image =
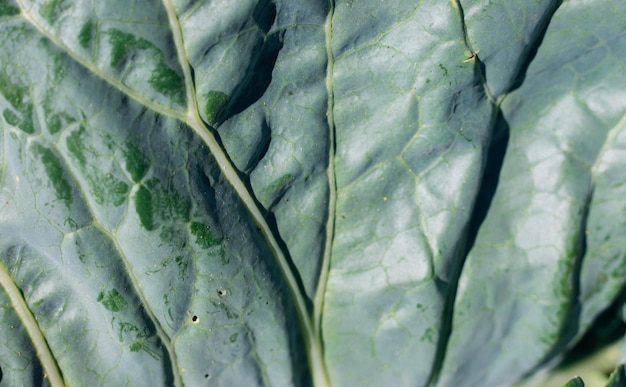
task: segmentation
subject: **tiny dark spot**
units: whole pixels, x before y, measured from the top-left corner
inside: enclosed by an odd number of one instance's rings
[[[211,378],[210,377],[210,374],[206,374],[203,376],[207,379]]]
[[[224,297],[227,293],[228,292],[224,289],[219,289],[217,292],[220,297]]]
[[[195,315],[193,316],[192,317],[192,322],[196,323],[197,321],[198,323],[199,318]]]

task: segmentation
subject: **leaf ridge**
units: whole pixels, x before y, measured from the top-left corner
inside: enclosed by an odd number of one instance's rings
[[[463,40],[466,47],[469,51],[472,54],[462,62],[468,62],[473,61],[475,70],[479,76],[485,93],[491,102],[495,101],[495,98],[488,85],[484,65],[478,56],[480,50],[475,50],[471,43],[467,29],[467,25],[464,10],[460,0],[452,0],[454,8],[458,10],[463,34]]]
[[[282,248],[278,238],[274,233],[259,206],[257,201],[250,192],[230,158],[216,137],[214,128],[204,122],[200,116],[191,69],[188,62],[180,23],[174,6],[170,0],[164,0],[163,3],[166,9],[180,64],[183,70],[188,106],[187,114],[183,120],[204,142],[215,159],[225,177],[232,186],[255,222],[268,245],[286,282],[292,296],[302,332],[315,384],[321,386],[328,384],[323,365],[320,339],[311,320],[306,302],[301,292],[298,280],[290,265],[286,255]]]
[[[324,301],[332,256],[332,251],[335,228],[335,221],[337,190],[335,166],[336,142],[334,115],[334,97],[333,84],[334,56],[332,44],[332,22],[334,11],[334,0],[328,0],[328,12],[324,27],[327,62],[326,74],[327,108],[326,115],[327,119],[329,140],[327,173],[329,190],[325,245],[314,303],[313,317],[316,339],[320,347],[319,359],[320,375],[316,375],[315,363],[313,367],[314,379],[320,386],[322,382],[329,384],[326,368],[323,356],[323,339],[321,323]]]
[[[10,274],[4,265],[0,264],[0,286],[2,286],[12,303],[15,313],[18,315],[31,339],[49,382],[52,386],[59,387],[65,386],[64,380],[58,367],[58,365],[39,326],[32,312],[25,301],[21,291],[12,279]]]

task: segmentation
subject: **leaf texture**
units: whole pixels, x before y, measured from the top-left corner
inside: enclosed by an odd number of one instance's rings
[[[299,0],[183,1],[0,0],[0,306],[0,383],[8,385],[318,385],[507,385],[527,376],[570,348],[619,294],[624,284],[623,208],[626,84],[622,59],[626,46],[622,27],[626,10],[620,1],[588,2],[580,0],[493,3],[485,1],[309,1]]]

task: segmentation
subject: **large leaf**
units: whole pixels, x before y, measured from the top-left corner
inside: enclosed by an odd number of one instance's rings
[[[289,0],[187,1],[0,0],[0,148],[0,375],[2,384],[105,385],[503,385],[519,380],[566,351],[616,297],[625,281],[626,208],[621,204],[626,185],[626,71],[624,67],[626,3],[620,0],[460,1]]]

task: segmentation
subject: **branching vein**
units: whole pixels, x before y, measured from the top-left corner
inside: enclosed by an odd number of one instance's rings
[[[237,170],[228,156],[217,140],[212,129],[205,124],[199,114],[194,83],[185,50],[181,27],[171,0],[164,0],[165,6],[173,33],[179,60],[184,74],[188,104],[188,110],[184,122],[200,136],[209,149],[224,175],[237,193],[266,240],[292,295],[308,352],[307,354],[311,367],[315,385],[320,386],[327,385],[322,359],[321,342],[309,315],[305,300],[299,289],[298,282],[290,267],[286,256],[279,243],[277,238],[262,213],[255,199],[241,179]]]

